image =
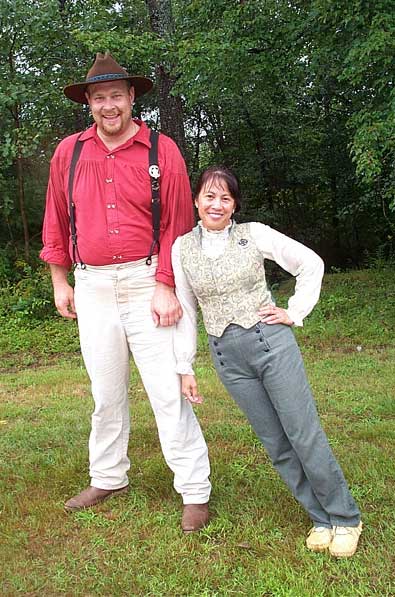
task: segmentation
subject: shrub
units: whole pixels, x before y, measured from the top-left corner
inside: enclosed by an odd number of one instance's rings
[[[10,317],[26,324],[40,320],[46,319],[54,315],[52,288],[50,277],[45,266],[41,265],[36,269],[22,261],[16,264],[19,272],[24,273],[17,282],[6,281],[0,292],[0,316]]]

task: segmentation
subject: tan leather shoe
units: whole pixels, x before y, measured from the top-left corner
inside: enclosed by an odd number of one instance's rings
[[[309,532],[306,541],[306,545],[309,550],[316,552],[322,552],[326,550],[330,545],[332,540],[333,534],[332,528],[328,528],[320,526],[316,527],[314,526]]]
[[[208,523],[209,515],[208,507],[208,503],[203,504],[187,504],[183,506],[183,511],[181,524],[182,530],[186,533],[197,531],[204,527]]]
[[[88,508],[98,504],[112,497],[118,496],[127,493],[128,489],[128,485],[122,488],[114,490],[110,490],[102,489],[91,486],[82,491],[81,493],[73,497],[66,502],[64,506],[65,510],[69,512],[74,512]]]
[[[332,556],[340,558],[343,557],[352,557],[356,551],[358,543],[362,530],[362,523],[361,521],[357,527],[349,527],[335,526],[334,531],[333,538],[329,548],[329,551]]]

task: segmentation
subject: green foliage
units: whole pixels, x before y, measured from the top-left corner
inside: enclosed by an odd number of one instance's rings
[[[330,338],[332,345],[351,352],[356,352],[359,346],[363,351],[379,346],[393,346],[392,330],[395,326],[395,280],[393,263],[382,260],[371,261],[370,266],[380,265],[380,268],[352,272],[336,273],[326,276],[320,300],[308,319],[306,327],[298,331],[303,339],[306,335],[310,339],[318,337],[320,333],[325,335],[327,342]]]
[[[18,201],[23,182],[29,231],[34,239],[39,233],[42,218],[48,162],[55,145],[65,135],[88,126],[89,112],[63,98],[62,87],[72,81],[83,79],[96,51],[110,50],[129,71],[155,77],[160,64],[175,83],[170,94],[181,96],[192,181],[202,168],[215,162],[224,162],[238,172],[244,190],[245,206],[242,218],[264,221],[318,249],[329,265],[360,266],[365,254],[385,245],[390,256],[395,223],[395,174],[393,169],[395,145],[395,98],[392,84],[395,22],[392,0],[368,3],[357,0],[315,0],[311,2],[202,0],[185,2],[171,0],[172,18],[167,34],[159,35],[151,29],[147,0],[115,2],[111,0],[34,0],[30,2],[5,0],[0,6],[1,39],[0,92],[0,240],[17,248],[25,231]],[[158,127],[159,94],[155,91],[140,99],[134,111]]]
[[[0,212],[4,216],[0,220],[0,239],[17,247],[24,234],[25,244],[30,242],[30,236],[34,237],[39,233],[42,219],[48,161],[54,144],[66,132],[72,132],[76,118],[70,118],[72,108],[59,97],[63,81],[75,67],[72,44],[64,45],[73,21],[73,11],[80,16],[82,8],[79,2],[70,3],[70,11],[62,13],[58,0],[34,0],[28,3],[18,0],[3,0],[0,10],[0,50],[3,57],[0,66],[0,176],[0,187],[5,189],[4,198],[0,204]],[[84,53],[80,47],[80,57]]]
[[[18,270],[13,272],[14,279],[18,276],[19,280],[11,284],[7,279],[0,289],[0,317],[9,320],[15,320],[21,325],[27,325],[34,324],[49,317],[53,317],[54,312],[52,287],[48,271],[44,265],[34,270],[31,265],[17,260],[12,266]],[[7,269],[3,275],[7,277]]]
[[[392,0],[383,0],[373,3],[320,0],[315,0],[312,4],[312,15],[315,21],[318,35],[319,52],[325,51],[330,57],[337,56],[337,65],[333,73],[350,103],[348,122],[352,135],[351,150],[358,176],[369,183],[386,176],[388,167],[393,161],[395,153],[395,136],[394,131],[395,109],[395,98],[393,86],[393,75],[395,44],[395,19]]]

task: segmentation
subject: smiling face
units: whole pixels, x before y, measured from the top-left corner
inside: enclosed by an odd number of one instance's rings
[[[199,216],[203,226],[208,230],[219,231],[229,225],[236,206],[236,202],[230,193],[227,185],[225,181],[218,176],[207,181],[200,191],[195,201]]]
[[[125,80],[91,84],[86,95],[93,117],[97,125],[99,134],[105,138],[109,137],[111,140],[122,139],[132,130],[131,109],[134,97],[134,89],[129,87]]]

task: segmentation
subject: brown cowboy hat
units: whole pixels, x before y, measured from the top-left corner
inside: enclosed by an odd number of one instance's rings
[[[73,101],[83,104],[88,103],[85,93],[88,85],[101,82],[105,82],[117,80],[129,80],[134,88],[135,97],[141,96],[151,90],[153,83],[150,79],[142,76],[132,76],[116,62],[108,51],[104,54],[97,52],[95,61],[87,74],[85,82],[78,83],[69,85],[64,88],[64,92],[66,96]]]

